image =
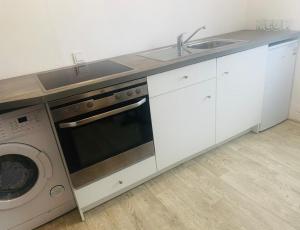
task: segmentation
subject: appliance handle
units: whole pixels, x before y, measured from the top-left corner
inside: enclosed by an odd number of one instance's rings
[[[99,120],[105,118],[121,113],[127,111],[137,108],[143,105],[148,100],[145,98],[141,100],[133,104],[132,104],[119,108],[103,113],[96,115],[80,120],[72,122],[65,123],[61,123],[60,122],[59,127],[63,129],[69,128],[73,128],[82,126]]]

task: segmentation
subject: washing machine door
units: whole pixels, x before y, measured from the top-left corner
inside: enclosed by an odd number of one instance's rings
[[[8,143],[6,144],[0,144],[0,210],[5,210],[18,207],[34,199],[45,187],[48,181],[52,176],[52,166],[46,154],[29,145],[17,143]]]

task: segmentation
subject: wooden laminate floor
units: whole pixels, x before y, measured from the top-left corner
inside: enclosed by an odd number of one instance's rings
[[[289,121],[260,134],[251,133],[224,145],[182,165],[134,189],[91,211],[86,214],[86,222],[80,222],[79,214],[74,211],[38,229],[45,230],[51,229],[60,230],[131,230],[139,229],[152,230],[175,230],[180,229],[217,230],[291,230],[300,229],[300,124]]]

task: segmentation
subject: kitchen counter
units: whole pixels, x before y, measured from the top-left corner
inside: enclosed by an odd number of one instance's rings
[[[247,42],[238,43],[228,47],[219,48],[214,50],[208,50],[201,53],[195,54],[170,61],[160,61],[139,56],[139,53],[125,55],[108,59],[127,66],[133,69],[129,71],[79,83],[74,84],[50,90],[45,90],[43,87],[36,74],[23,76],[2,80],[0,82],[0,111],[3,111],[36,104],[43,103],[101,88],[137,79],[151,75],[156,74],[196,63],[223,56],[268,44],[290,39],[296,39],[300,37],[300,32],[294,31],[284,31],[272,32],[249,30],[245,30],[216,36],[214,37],[216,38],[242,40],[246,40]],[[66,67],[70,69],[75,67]]]

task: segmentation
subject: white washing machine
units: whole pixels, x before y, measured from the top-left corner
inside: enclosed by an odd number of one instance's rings
[[[39,105],[0,115],[0,229],[3,230],[11,229],[16,230],[23,230],[32,229],[45,223],[73,209],[75,206],[73,195],[54,135],[52,131],[51,125],[44,105]]]

